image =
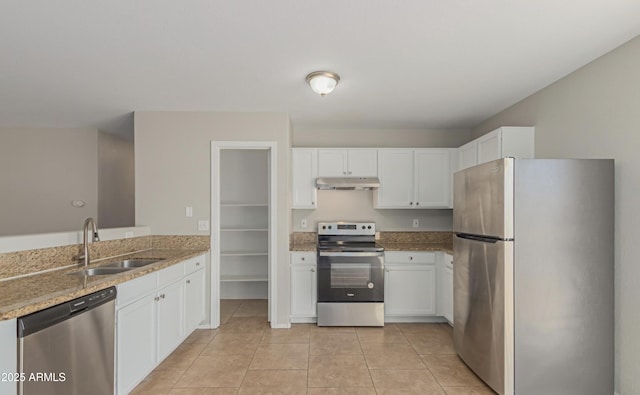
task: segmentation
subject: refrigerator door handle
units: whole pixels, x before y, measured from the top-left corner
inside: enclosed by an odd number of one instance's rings
[[[485,236],[481,236],[470,234],[458,233],[460,234],[456,234],[456,237],[463,239],[471,240],[480,242],[489,243],[495,243],[499,241],[510,241],[513,239],[503,239],[492,237]]]

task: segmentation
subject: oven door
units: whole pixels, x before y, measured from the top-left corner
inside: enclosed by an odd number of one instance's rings
[[[384,302],[384,252],[339,252],[319,251],[318,256],[318,302]]]

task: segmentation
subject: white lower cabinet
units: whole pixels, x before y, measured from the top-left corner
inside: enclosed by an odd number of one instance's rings
[[[184,289],[184,285],[181,280],[160,290],[157,295],[158,301],[157,305],[158,357],[158,362],[167,357],[184,339],[184,312],[185,308]]]
[[[15,380],[11,380],[16,376],[9,376],[13,373],[18,372],[17,360],[18,352],[18,345],[16,338],[17,319],[4,320],[0,320],[0,376],[0,394],[7,395],[17,395],[17,384]]]
[[[201,269],[185,277],[185,332],[188,334],[195,330],[205,317],[205,271]]]
[[[153,293],[127,306],[117,310],[116,324],[116,353],[117,357],[116,370],[116,385],[118,394],[126,394],[131,390],[156,366],[157,358],[157,321],[156,316],[157,302]]]
[[[443,253],[444,261],[442,267],[442,281],[441,279],[442,289],[441,294],[442,300],[441,307],[442,305],[442,310],[441,314],[449,323],[453,325],[453,307],[454,309],[453,300],[453,256],[447,253]]]
[[[127,394],[138,384],[191,333],[204,318],[205,291],[204,286],[204,255],[203,255],[118,285],[118,294],[116,302],[116,382],[117,394]]]
[[[386,252],[385,257],[385,317],[415,317],[436,315],[436,283],[437,273],[435,252]]]
[[[317,303],[317,273],[316,256],[315,252],[290,252],[290,258],[291,264],[290,268],[291,278],[291,312],[290,316],[291,322],[297,323],[302,322],[315,322],[317,318],[317,313],[316,309]]]

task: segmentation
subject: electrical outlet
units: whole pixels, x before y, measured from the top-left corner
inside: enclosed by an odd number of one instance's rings
[[[419,219],[413,219],[413,228],[419,228]]]
[[[301,222],[301,228],[307,228],[307,219],[302,219]]]
[[[127,231],[129,232],[125,232],[125,238],[130,238],[134,237],[134,232],[132,231]]]
[[[199,220],[198,223],[198,230],[201,231],[208,231],[209,229],[209,221],[207,220]]]

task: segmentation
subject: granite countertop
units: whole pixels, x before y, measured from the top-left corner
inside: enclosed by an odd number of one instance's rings
[[[184,260],[206,253],[208,249],[175,250],[169,249],[150,249],[103,260],[97,263],[90,264],[89,267],[97,267],[114,262],[133,258],[164,259],[153,264],[119,273],[102,276],[71,276],[67,274],[82,269],[80,265],[0,282],[0,320],[6,320],[22,316],[122,283],[147,274],[173,265]]]
[[[386,251],[442,251],[453,255],[453,248],[451,243],[416,243],[412,242],[392,243],[382,243],[378,242],[377,244],[385,248]],[[316,243],[291,243],[289,249],[290,251],[301,252],[316,252]]]

